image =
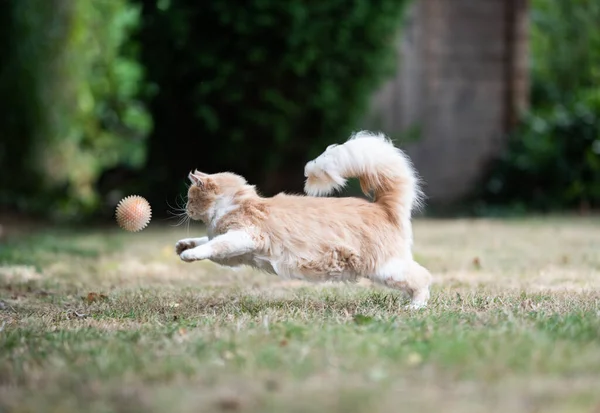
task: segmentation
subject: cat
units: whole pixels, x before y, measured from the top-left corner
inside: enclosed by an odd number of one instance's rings
[[[385,286],[407,292],[411,299],[409,307],[415,309],[425,307],[430,297],[431,273],[412,259],[413,236],[411,218],[413,210],[420,206],[423,194],[419,186],[419,180],[410,159],[385,134],[362,131],[352,134],[345,143],[331,145],[318,157],[305,165],[305,195],[291,195],[280,193],[273,197],[263,197],[241,176],[228,172],[208,174],[196,170],[188,175],[191,185],[188,190],[186,212],[190,219],[201,221],[206,224],[208,237],[182,239],[176,243],[175,249],[182,261],[189,262],[207,259],[225,266],[235,267],[245,265],[288,279],[299,279],[317,282],[336,280],[354,282],[363,277]],[[356,197],[322,197],[344,187],[348,178],[358,178],[361,188],[366,195],[373,193],[373,201]]]

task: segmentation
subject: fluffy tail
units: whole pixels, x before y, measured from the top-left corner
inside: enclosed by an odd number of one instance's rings
[[[390,219],[405,229],[407,235],[412,239],[412,234],[410,222],[412,211],[421,205],[422,193],[419,187],[419,180],[410,160],[404,152],[394,146],[391,140],[384,135],[366,131],[362,131],[354,134],[343,145],[330,145],[325,152],[305,166],[305,193],[313,196],[326,195],[345,186],[347,178],[358,178],[363,192],[367,195],[373,192],[375,202],[381,205],[388,215]]]

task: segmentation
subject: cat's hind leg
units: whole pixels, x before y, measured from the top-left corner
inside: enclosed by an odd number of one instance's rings
[[[408,307],[411,309],[418,309],[426,306],[430,297],[430,286],[432,279],[430,272],[425,268],[411,259],[407,260],[401,259],[392,259],[376,271],[371,280],[387,287],[404,291],[408,294],[411,299],[411,303]]]

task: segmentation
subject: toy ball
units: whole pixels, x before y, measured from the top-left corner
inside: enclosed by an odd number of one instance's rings
[[[149,223],[151,219],[151,206],[145,198],[137,195],[133,195],[123,198],[116,207],[116,220],[119,226],[123,229],[130,232],[138,232],[145,228]]]

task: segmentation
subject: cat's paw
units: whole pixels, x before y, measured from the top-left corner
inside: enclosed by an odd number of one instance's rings
[[[190,262],[202,260],[207,259],[208,257],[206,249],[202,247],[197,247],[199,248],[190,249],[183,251],[179,256],[182,261],[186,262]]]
[[[177,254],[177,255],[181,255],[181,253],[189,249],[196,247],[196,242],[192,239],[182,239],[177,242],[175,246],[175,250]]]
[[[185,250],[179,254],[180,259],[185,262],[192,262],[196,260],[195,254],[190,250]]]
[[[414,301],[409,304],[405,306],[405,309],[412,311],[421,310],[426,308],[427,307],[427,303],[426,302],[418,301]]]

